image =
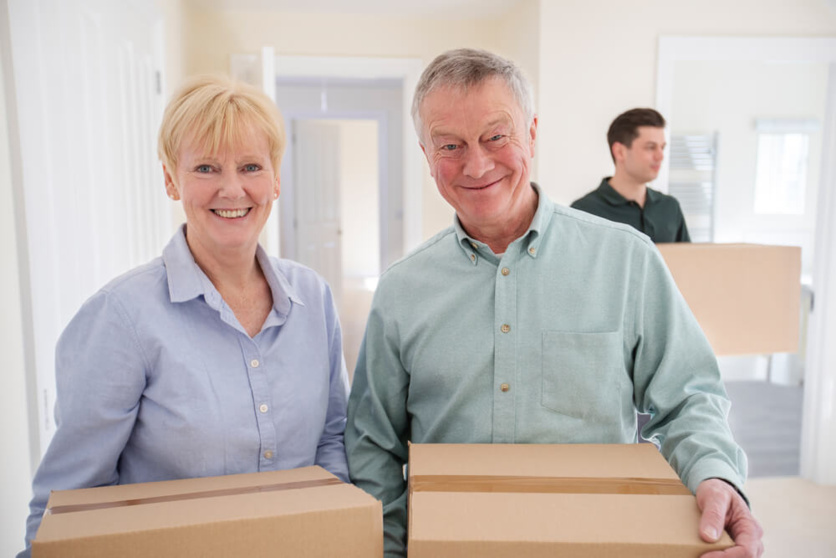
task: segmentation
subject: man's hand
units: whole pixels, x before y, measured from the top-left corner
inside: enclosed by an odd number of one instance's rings
[[[719,479],[708,479],[699,484],[696,493],[697,503],[702,513],[699,529],[700,537],[707,542],[717,542],[725,526],[736,545],[722,552],[708,552],[700,558],[760,558],[764,550],[762,541],[763,531],[760,525],[753,516],[744,500],[731,485]]]

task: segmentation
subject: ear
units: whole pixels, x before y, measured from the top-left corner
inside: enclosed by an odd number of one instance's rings
[[[529,130],[529,141],[530,157],[534,158],[535,152],[535,144],[537,133],[538,118],[536,114],[532,120]]]
[[[169,198],[175,201],[180,199],[179,192],[175,182],[171,174],[167,168],[165,164],[161,165],[163,167],[165,186],[166,191]]]
[[[280,185],[280,176],[277,174],[275,182],[274,193],[274,200],[279,198],[281,188]]]
[[[616,165],[620,162],[624,160],[627,147],[623,144],[619,142],[614,142],[611,150],[613,159]]]

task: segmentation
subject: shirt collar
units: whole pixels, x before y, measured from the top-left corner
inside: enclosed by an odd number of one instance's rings
[[[627,204],[631,202],[625,198],[610,185],[609,180],[613,177],[605,177],[602,181],[597,190],[598,194],[608,203],[615,206]],[[649,205],[656,202],[660,199],[660,193],[646,186],[646,195],[645,206]]]
[[[538,194],[538,206],[529,228],[521,237],[510,244],[506,250],[506,253],[517,247],[531,257],[536,258],[543,235],[549,224],[553,213],[553,203],[542,191],[538,184],[531,182],[532,187]],[[499,257],[484,243],[469,236],[463,227],[456,214],[453,225],[459,244],[467,258],[476,266],[480,257],[491,260],[495,263],[499,261]]]
[[[170,297],[172,303],[184,302],[202,296],[214,308],[219,309],[221,297],[209,279],[196,263],[186,241],[185,223],[177,231],[163,251],[163,259],[166,269]],[[305,306],[304,303],[290,284],[285,276],[274,267],[264,249],[259,245],[255,254],[271,290],[274,310],[285,316],[290,312],[291,302]]]
[[[605,177],[600,184],[597,190],[598,194],[608,203],[611,205],[624,205],[630,202],[614,189],[609,183],[609,180],[613,177]]]

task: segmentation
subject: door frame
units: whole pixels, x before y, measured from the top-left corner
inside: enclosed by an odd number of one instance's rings
[[[381,111],[363,111],[349,112],[335,111],[324,113],[316,113],[308,111],[285,112],[285,126],[290,136],[296,122],[307,120],[372,120],[378,124],[378,167],[377,171],[379,188],[378,196],[379,214],[386,206],[386,190],[389,186],[388,175],[389,170],[388,159],[388,145],[386,141],[386,133],[387,115]],[[296,205],[294,193],[296,180],[294,159],[295,141],[289,137],[282,163],[282,173],[283,177],[279,218],[280,230],[280,252],[282,257],[296,260],[296,228],[293,222]],[[384,271],[383,255],[388,252],[386,242],[388,221],[380,225],[379,235],[379,246],[380,272]]]
[[[306,56],[275,56],[275,79],[323,77],[358,79],[397,79],[402,81],[403,146],[402,161],[403,172],[402,177],[403,255],[419,245],[423,238],[422,223],[422,154],[413,130],[411,115],[412,96],[423,68],[422,60],[415,58],[328,57]],[[315,118],[367,118],[356,114],[320,113]],[[389,253],[385,248],[386,236],[381,226],[381,254]],[[381,208],[385,207],[385,192],[380,196]],[[378,119],[372,114],[369,119]]]
[[[677,61],[732,61],[819,62],[829,64],[826,117],[823,126],[822,163],[818,193],[818,209],[815,238],[816,250],[813,273],[815,304],[809,323],[804,392],[801,450],[801,476],[819,484],[836,484],[836,421],[831,410],[836,404],[836,347],[830,340],[836,338],[836,222],[836,93],[836,38],[666,37],[660,37],[658,50],[656,92],[656,108],[670,120],[673,115],[674,68]],[[660,190],[667,191],[670,161],[666,158],[655,183]]]

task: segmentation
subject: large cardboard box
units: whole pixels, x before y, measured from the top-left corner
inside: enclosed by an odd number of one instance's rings
[[[579,558],[617,557],[622,558],[698,558],[702,553],[734,545],[726,533],[717,544],[704,543],[697,534],[700,515],[695,499],[652,444],[607,445],[444,444],[414,444],[410,446],[408,554],[410,558],[537,558],[544,557]]]
[[[798,347],[801,291],[800,283],[801,247],[746,244],[677,244],[659,244],[658,248],[665,260],[680,290],[702,328],[717,355],[767,354],[781,352],[796,352]]]
[[[370,558],[383,556],[382,511],[380,502],[354,486],[344,483],[320,467],[307,467],[293,470],[170,481],[53,492],[32,549],[34,558],[115,558],[192,558],[268,557],[283,556],[314,558]]]

